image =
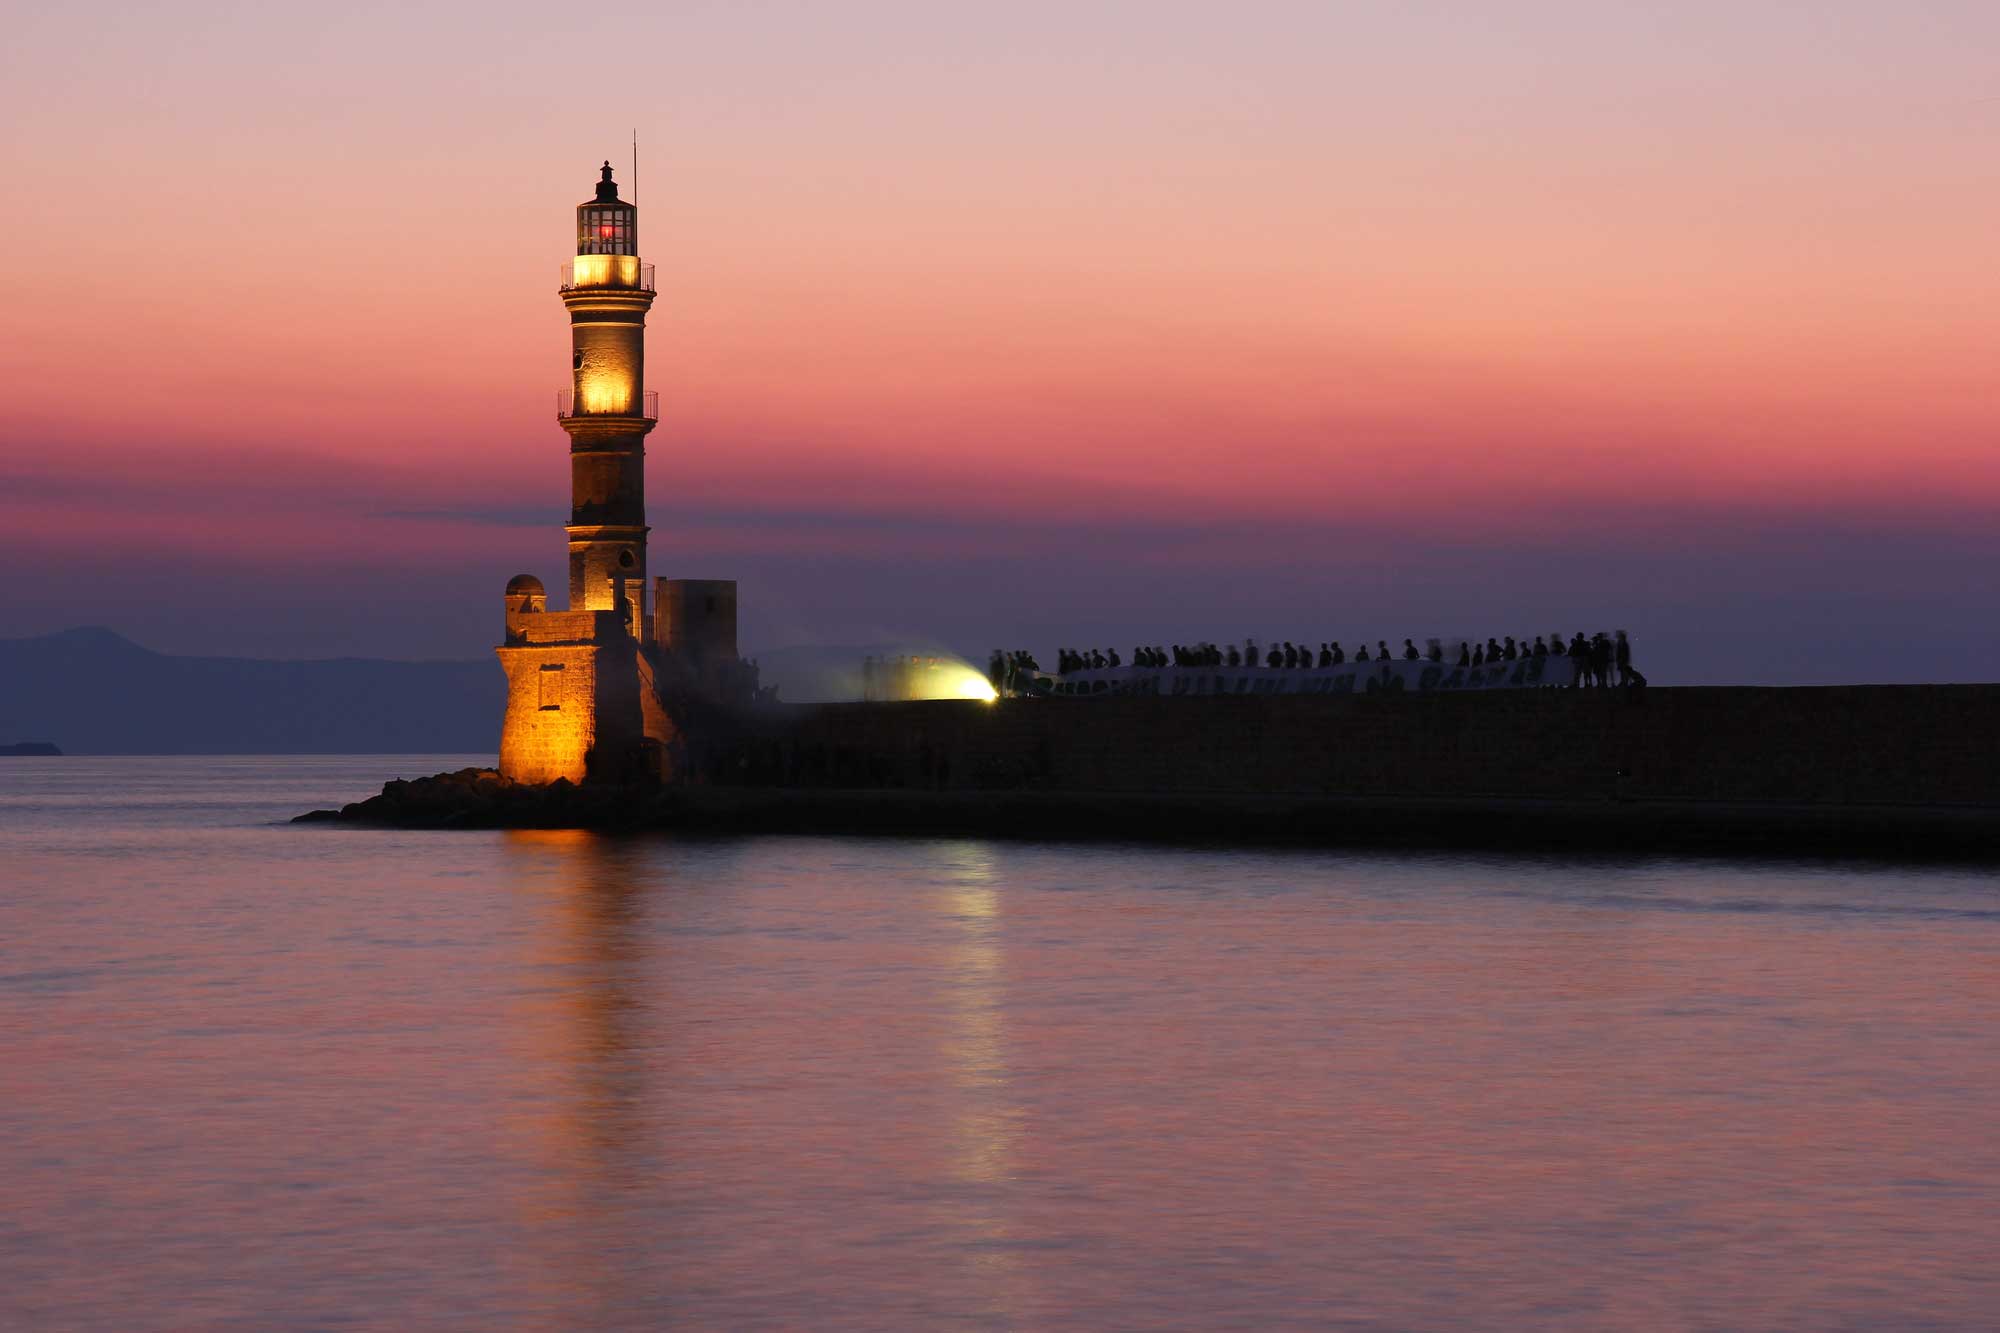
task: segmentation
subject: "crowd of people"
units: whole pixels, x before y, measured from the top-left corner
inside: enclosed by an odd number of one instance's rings
[[[1422,650],[1408,637],[1397,651],[1378,638],[1373,654],[1364,640],[1350,658],[1340,641],[1321,641],[1315,649],[1304,642],[1276,641],[1261,649],[1255,639],[1225,646],[1213,642],[1135,647],[1129,662],[1134,669],[1158,669],[1172,667],[1289,670],[1325,668],[1374,661],[1424,661],[1473,668],[1525,658],[1567,657],[1573,665],[1576,687],[1643,686],[1646,678],[1633,667],[1630,642],[1626,632],[1577,634],[1566,640],[1560,633],[1517,640],[1511,636],[1461,641],[1449,650],[1443,640],[1432,638]],[[989,661],[989,680],[1003,694],[1017,693],[1041,668],[1031,652],[994,650]],[[1116,649],[1060,649],[1056,657],[1057,675],[1121,668],[1127,664]]]

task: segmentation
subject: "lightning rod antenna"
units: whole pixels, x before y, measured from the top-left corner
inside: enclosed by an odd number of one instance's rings
[[[633,162],[632,177],[633,202],[636,207],[638,196],[638,152],[636,127],[632,132],[632,158]]]

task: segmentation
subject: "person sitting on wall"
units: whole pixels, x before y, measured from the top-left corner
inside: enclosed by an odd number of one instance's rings
[[[1244,665],[1248,667],[1256,667],[1261,659],[1254,638],[1245,638]]]
[[[1506,636],[1504,642],[1502,653],[1503,660],[1512,661],[1518,659],[1518,650],[1514,639],[1510,636]]]
[[[1364,641],[1357,651],[1355,658],[1356,663],[1366,662],[1370,660],[1368,651]]]
[[[1485,645],[1486,651],[1485,655],[1487,663],[1492,664],[1502,660],[1502,652],[1500,644],[1490,635]]]
[[[1106,654],[1106,667],[1115,669],[1121,666],[1121,660],[1117,651],[1114,647]]]
[[[1427,655],[1429,661],[1435,664],[1442,664],[1444,653],[1441,640],[1433,638],[1428,641],[1428,648]]]
[[[1378,641],[1378,659],[1382,661],[1386,661],[1390,660],[1391,655],[1386,645],[1386,641]]]
[[[1345,653],[1339,642],[1336,640],[1331,642],[1331,651],[1332,665],[1337,666],[1344,664],[1346,660]]]
[[[1546,658],[1549,654],[1548,646],[1543,637],[1538,635],[1533,643],[1532,656],[1539,659]]]
[[[1331,652],[1326,642],[1322,642],[1319,648],[1316,660],[1317,668],[1326,668],[1332,665]]]
[[[1227,649],[1226,664],[1230,667],[1241,667],[1241,659],[1239,651],[1233,644]]]
[[[1420,661],[1420,654],[1411,639],[1406,637],[1403,657],[1405,661]]]
[[[1268,650],[1265,663],[1268,668],[1278,668],[1282,662],[1282,653],[1279,647],[1275,645]]]
[[[1483,646],[1476,646],[1472,653],[1470,665],[1474,667],[1479,667],[1484,665],[1485,658]]]
[[[1296,669],[1298,662],[1298,656],[1297,649],[1289,640],[1283,643],[1282,665],[1288,669]]]
[[[1470,645],[1462,640],[1460,652],[1456,665],[1460,668],[1469,668],[1473,663]]]

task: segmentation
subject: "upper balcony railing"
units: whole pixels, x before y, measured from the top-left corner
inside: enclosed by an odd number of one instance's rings
[[[560,291],[567,292],[578,290],[623,290],[655,292],[655,265],[641,262],[632,256],[610,255],[580,255],[561,267]]]
[[[629,418],[636,414],[629,410],[629,401],[614,403],[610,406],[599,406],[586,401],[585,405],[577,405],[575,389],[559,389],[557,397],[557,416],[559,420],[595,417]],[[658,391],[646,390],[641,393],[640,411],[636,415],[648,421],[658,421]]]

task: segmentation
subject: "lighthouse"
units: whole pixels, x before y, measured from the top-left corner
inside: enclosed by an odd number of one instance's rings
[[[560,294],[571,324],[572,384],[558,399],[558,419],[570,438],[571,512],[567,526],[571,610],[613,610],[620,601],[620,584],[632,589],[625,599],[636,628],[644,614],[647,528],[644,515],[645,438],[657,422],[657,396],[644,390],[644,320],[654,299],[653,269],[638,258],[636,205],[620,199],[610,162],[605,161],[593,198],[577,206],[576,254],[565,273]]]
[[[622,199],[607,160],[592,198],[577,206],[575,255],[565,266],[559,294],[572,328],[569,385],[558,393],[557,418],[569,441],[571,496],[568,523],[568,608],[551,611],[543,583],[532,574],[516,574],[505,587],[505,641],[495,649],[509,682],[498,768],[511,781],[544,785],[555,781],[627,783],[685,780],[701,766],[696,732],[727,730],[729,715],[757,699],[755,667],[736,656],[736,585],[730,580],[655,579],[648,594],[644,479],[646,438],[658,422],[657,395],[644,387],[644,325],[655,296],[652,268],[637,256],[637,207]]]

